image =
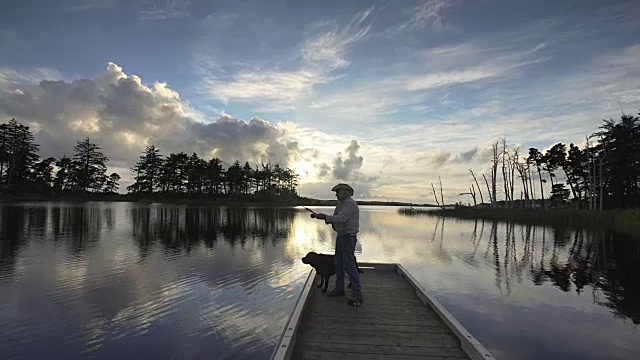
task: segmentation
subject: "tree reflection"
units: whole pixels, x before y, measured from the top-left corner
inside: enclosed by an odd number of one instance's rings
[[[143,207],[131,209],[131,215],[133,226],[133,236],[139,245],[141,256],[145,256],[149,253],[151,245],[157,242],[161,243],[166,250],[189,252],[192,248],[202,243],[209,248],[213,248],[220,237],[232,247],[238,246],[245,247],[248,241],[257,241],[262,245],[266,245],[270,240],[274,246],[277,241],[287,238],[293,223],[296,213],[294,209],[286,208],[281,209],[265,208],[256,209],[238,208],[197,208],[175,207]]]
[[[102,230],[114,227],[113,210],[109,207],[104,208],[88,205],[65,205],[55,206],[45,205],[27,206],[25,205],[0,205],[0,275],[12,274],[17,252],[24,244],[32,239],[51,239],[56,242],[62,239],[68,243],[70,252],[74,255],[78,255],[85,251],[88,245],[99,240]]]
[[[637,240],[618,233],[580,229],[552,228],[492,221],[484,259],[490,261],[495,271],[495,284],[498,289],[510,295],[514,281],[521,284],[527,277],[536,285],[549,283],[565,292],[572,291],[582,294],[589,288],[596,303],[610,308],[616,317],[629,318],[636,324],[640,323],[640,284],[636,278],[640,271],[640,244]],[[484,226],[484,220],[477,220],[474,224],[471,240],[474,257],[482,240],[483,232],[478,235],[478,221]],[[441,223],[437,222],[435,232]],[[549,244],[548,238],[554,240]]]

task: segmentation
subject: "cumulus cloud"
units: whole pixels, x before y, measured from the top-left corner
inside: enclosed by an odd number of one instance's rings
[[[331,174],[332,173],[332,169],[331,168],[328,164],[324,163],[319,163],[321,164],[316,164],[317,172],[319,178],[325,178]]]
[[[358,156],[357,153],[360,148],[360,146],[356,140],[351,140],[350,145],[346,149],[346,157],[343,161],[341,152],[338,154],[334,161],[334,175],[336,179],[342,179],[347,180],[353,177],[358,177],[358,171],[362,166],[364,159],[362,156]]]
[[[350,144],[345,150],[345,154],[339,152],[333,160],[331,165],[324,163],[315,164],[317,171],[318,178],[322,179],[338,181],[347,181],[363,183],[370,183],[377,179],[377,177],[365,175],[361,170],[364,161],[364,157],[358,154],[360,147],[357,140],[351,140]]]
[[[286,166],[300,157],[313,155],[313,150],[301,148],[298,143],[287,138],[286,130],[259,118],[246,121],[223,115],[214,121],[205,123],[194,120],[194,111],[180,96],[165,83],[156,82],[151,85],[145,85],[140,77],[126,74],[120,66],[110,62],[105,72],[92,79],[86,78],[69,82],[62,80],[43,80],[38,83],[31,82],[32,75],[16,75],[8,71],[3,74],[10,74],[11,82],[0,82],[0,117],[6,119],[14,117],[19,121],[31,125],[44,156],[60,156],[71,153],[76,141],[88,137],[100,144],[106,156],[110,158],[110,167],[128,168],[137,158],[146,145],[155,144],[166,154],[172,152],[195,152],[204,157],[217,156],[228,163],[237,160],[256,163],[268,161]]]

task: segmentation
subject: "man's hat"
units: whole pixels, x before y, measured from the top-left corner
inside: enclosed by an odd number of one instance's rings
[[[343,183],[340,183],[332,188],[331,191],[347,190],[350,194],[350,196],[353,196],[354,192],[353,188],[347,184]]]

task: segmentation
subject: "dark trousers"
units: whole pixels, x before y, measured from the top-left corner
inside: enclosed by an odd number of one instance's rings
[[[354,294],[361,294],[361,288],[358,271],[357,271],[354,253],[357,240],[356,235],[338,235],[336,239],[335,254],[334,258],[336,274],[336,288],[339,292],[344,290],[344,271],[346,270],[351,285],[351,289]]]

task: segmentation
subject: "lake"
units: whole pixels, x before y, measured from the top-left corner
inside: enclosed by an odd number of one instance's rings
[[[26,203],[0,205],[0,359],[62,358],[67,359],[268,359],[300,292],[310,268],[299,260],[309,251],[333,253],[334,237],[330,227],[311,218],[305,209],[204,207],[180,205],[96,202],[84,203]],[[402,216],[396,207],[361,207],[361,228],[356,251],[359,262],[401,262],[457,319],[499,359],[640,359],[640,239],[599,231],[559,229],[503,223]],[[331,208],[315,207],[327,213]]]

